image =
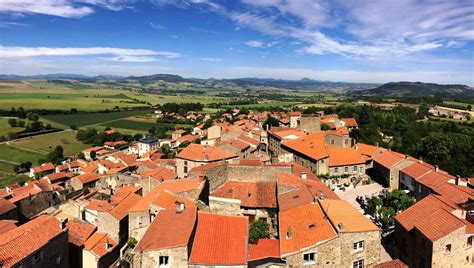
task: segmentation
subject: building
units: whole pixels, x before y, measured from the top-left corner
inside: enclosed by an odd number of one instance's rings
[[[119,249],[117,242],[112,239],[105,233],[96,232],[85,241],[83,251],[83,267],[98,268],[103,268],[110,267],[118,258],[120,254]]]
[[[42,165],[35,167],[30,168],[29,176],[32,178],[36,178],[37,179],[47,174],[55,172],[55,168],[53,164],[49,162],[47,163],[43,163]]]
[[[370,172],[371,177],[385,187],[389,187],[391,189],[399,189],[400,179],[400,170],[414,163],[415,159],[403,154],[391,151],[385,151],[378,155],[373,158],[373,167]]]
[[[473,220],[470,215],[472,215],[472,189],[469,194],[459,189],[455,191],[456,186],[445,195],[431,194],[399,214],[395,218],[395,256],[401,260],[410,267],[472,267],[474,250],[472,243],[474,235]],[[454,203],[459,199],[459,204]]]
[[[280,258],[279,240],[275,239],[259,239],[257,244],[250,244],[248,252],[248,267],[285,267],[286,263]]]
[[[96,226],[93,225],[86,222],[81,221],[77,220],[70,220],[66,223],[68,230],[69,254],[69,267],[79,268],[83,268],[83,251],[85,243],[92,235],[96,230]]]
[[[189,171],[194,168],[203,165],[214,162],[222,162],[220,161],[231,162],[239,157],[235,154],[221,149],[217,147],[210,147],[197,144],[191,144],[183,149],[176,157],[176,165],[178,177],[182,178],[188,176]]]
[[[141,268],[142,267],[167,267],[171,268],[188,267],[188,255],[189,257],[197,215],[197,209],[195,204],[176,201],[172,203],[167,201],[166,208],[162,209],[155,214],[152,222],[143,236],[133,251],[133,267]]]
[[[100,175],[96,173],[85,173],[75,177],[68,181],[68,186],[72,187],[75,191],[83,189],[88,189],[96,187],[97,184],[100,178]]]
[[[138,141],[138,155],[141,156],[150,151],[159,149],[160,147],[158,138],[152,136],[148,136],[148,137],[143,138]]]
[[[248,221],[247,217],[239,216],[232,216],[220,215],[203,212],[198,212],[198,220],[193,244],[189,261],[189,267],[193,268],[202,267],[247,267],[248,251]]]
[[[272,129],[268,131],[268,149],[272,154],[277,156],[283,153],[282,146],[280,145],[286,141],[295,140],[303,137],[307,135],[306,134],[296,129],[274,128],[272,128]]]
[[[4,233],[0,234],[0,259],[2,267],[69,267],[68,252],[68,233],[65,221],[61,222],[52,216],[46,215],[42,215],[20,226],[10,230]]]

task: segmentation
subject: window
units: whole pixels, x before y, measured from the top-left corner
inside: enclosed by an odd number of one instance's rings
[[[355,166],[354,165],[353,170],[354,173],[358,173],[358,168],[359,167]]]
[[[55,262],[56,260],[56,264],[58,265],[61,264],[61,256],[57,256]]]
[[[364,259],[353,262],[353,268],[363,268],[364,266],[364,260],[362,260]]]
[[[188,171],[188,167],[186,166],[184,166],[184,173],[187,173]]]
[[[345,173],[348,173],[349,171],[349,167],[345,167],[344,170]]]
[[[315,257],[316,253],[314,252],[310,253],[308,253],[303,255],[304,265],[308,265],[316,263],[315,262]]]
[[[37,264],[41,260],[42,256],[41,252],[38,252],[34,254],[33,257],[33,264]]]
[[[451,244],[447,244],[445,247],[445,253],[451,253]]]
[[[331,140],[331,144],[334,145],[335,143],[335,141],[333,140]]]
[[[160,256],[159,259],[159,267],[161,268],[161,267],[165,268],[163,267],[168,267],[169,261],[169,256]]]
[[[364,246],[364,241],[357,241],[359,242],[355,242],[353,245],[353,250],[355,251],[359,251],[363,250]]]
[[[338,168],[336,168],[338,167],[334,168],[334,173],[338,173]]]
[[[472,246],[473,236],[469,236],[467,239],[467,247],[471,247]]]

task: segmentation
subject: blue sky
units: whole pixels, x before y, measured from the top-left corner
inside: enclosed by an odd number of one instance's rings
[[[361,0],[357,1],[337,0],[325,1],[311,0],[75,0],[2,0],[0,7],[0,74],[29,74],[64,73],[130,75],[144,75],[158,73],[170,73],[202,78],[267,77],[289,79],[309,78],[323,80],[362,82],[415,81],[474,84],[474,5],[472,1]]]

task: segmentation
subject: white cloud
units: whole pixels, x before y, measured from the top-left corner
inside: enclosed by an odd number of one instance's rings
[[[164,26],[157,23],[150,22],[150,26],[154,29],[159,30],[161,30],[165,28]]]
[[[161,61],[161,60],[155,57],[143,56],[118,56],[116,57],[100,57],[98,58],[111,61],[126,62],[143,62],[141,63],[148,62],[154,62]]]
[[[207,57],[203,58],[200,58],[201,61],[214,62],[220,62],[223,60],[220,58],[212,58]]]
[[[122,48],[100,47],[78,48],[74,48],[70,47],[66,48],[38,47],[14,47],[0,46],[0,58],[25,57],[50,56],[76,56],[99,55],[131,56],[162,56],[168,58],[177,58],[183,56],[179,53],[166,51],[159,51],[144,49],[126,49]]]
[[[18,13],[37,14],[41,14],[57,16],[71,18],[77,18],[85,16],[94,13],[93,9],[87,6],[78,6],[71,2],[66,0],[2,0],[0,7],[0,12],[5,13]]]
[[[265,47],[265,46],[263,42],[264,41],[256,40],[251,40],[244,42],[245,45],[256,48],[261,48]]]

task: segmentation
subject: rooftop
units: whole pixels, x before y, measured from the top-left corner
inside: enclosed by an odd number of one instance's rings
[[[325,212],[327,216],[334,226],[338,227],[338,232],[359,232],[378,231],[379,229],[378,227],[345,200],[339,200],[325,199],[320,201],[321,207]]]
[[[218,161],[238,157],[235,154],[218,148],[213,146],[210,147],[197,144],[191,144],[183,149],[177,156],[177,158],[180,158],[195,161],[200,161],[207,162]]]
[[[149,136],[145,137],[139,140],[139,143],[150,144],[157,143],[159,141],[158,138],[157,138],[153,136]]]
[[[279,240],[275,239],[259,239],[257,244],[250,244],[249,249],[249,253],[248,260],[250,261],[259,260],[267,258],[279,258],[280,256],[279,244]]]
[[[245,207],[260,208],[277,208],[276,195],[276,182],[257,182],[235,181],[227,181],[221,186],[216,190],[209,195],[212,196],[231,199],[236,199],[241,200],[241,205]]]
[[[83,246],[87,239],[95,232],[96,228],[95,226],[86,222],[84,222],[76,220],[69,220],[66,225],[67,225],[68,229],[68,239],[69,243],[71,243],[77,246]]]
[[[84,244],[84,250],[88,251],[95,255],[97,257],[103,257],[117,246],[117,242],[112,239],[108,234],[99,232],[95,232],[92,236],[88,238]],[[106,242],[109,246],[108,250],[106,247]]]

